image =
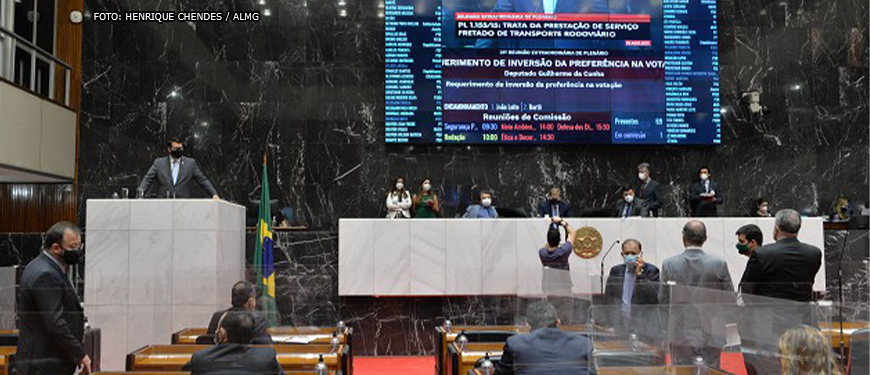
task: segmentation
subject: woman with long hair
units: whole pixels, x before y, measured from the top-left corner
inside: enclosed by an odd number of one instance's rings
[[[780,337],[779,348],[781,360],[782,375],[843,375],[831,348],[830,340],[823,335],[817,328],[805,325],[800,325],[789,329]]]

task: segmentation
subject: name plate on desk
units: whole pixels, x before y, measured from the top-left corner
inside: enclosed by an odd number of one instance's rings
[[[550,219],[506,219],[422,219],[402,220],[380,219],[340,219],[339,224],[339,296],[423,296],[540,294],[543,270],[537,251],[545,246]],[[661,267],[662,261],[683,251],[681,229],[690,218],[653,218],[603,219],[565,218],[575,228],[590,227],[601,236],[589,239],[590,250],[588,259],[572,254],[569,261],[574,294],[597,293],[600,287],[590,282],[600,274],[599,266],[609,246],[617,240],[636,239],[642,242],[644,261]],[[774,224],[774,218],[697,218],[706,224],[708,239],[703,250],[726,259],[736,289],[748,259],[735,249],[737,228],[747,224],[757,224],[771,243]],[[821,218],[804,218],[799,240],[824,249],[824,238]],[[604,261],[606,274],[611,267],[622,262],[618,244]],[[825,271],[823,266],[816,276],[813,290],[825,290]],[[595,254],[592,250],[600,239],[602,250]]]

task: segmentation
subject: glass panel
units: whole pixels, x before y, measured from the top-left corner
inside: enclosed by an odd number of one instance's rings
[[[33,40],[33,18],[35,17],[34,6],[34,0],[22,0],[20,1],[15,1],[13,26],[14,26],[13,32],[27,40]]]
[[[14,59],[15,63],[14,82],[26,88],[30,89],[31,77],[31,54],[27,51],[19,47],[16,47]]]
[[[38,14],[37,25],[36,45],[49,53],[54,54],[55,18],[55,0],[38,0],[37,5]]]

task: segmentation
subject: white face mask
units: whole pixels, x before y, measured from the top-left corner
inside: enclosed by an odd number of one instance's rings
[[[632,203],[634,199],[634,195],[628,195],[624,197],[624,198],[627,203]]]
[[[402,190],[404,188],[404,184],[400,182],[396,184],[396,189],[398,190]]]
[[[423,190],[427,192],[431,190],[431,184],[426,183],[428,184],[422,184]]]
[[[491,198],[485,198],[481,200],[481,205],[484,207],[490,207],[492,202],[491,203]]]
[[[701,176],[700,177],[702,181],[706,181],[709,177],[709,174],[703,173],[699,175]]]
[[[638,176],[641,181],[645,181],[647,177],[645,173],[639,173]]]
[[[769,208],[768,207],[767,205],[764,205],[760,206],[760,211],[766,213],[767,213]]]

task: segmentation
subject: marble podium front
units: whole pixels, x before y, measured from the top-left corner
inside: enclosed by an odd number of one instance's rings
[[[205,326],[215,310],[230,306],[230,288],[237,281],[245,278],[244,207],[224,201],[208,200],[95,200],[87,200],[85,282],[85,313],[91,325],[102,329],[102,370],[124,370],[125,355],[145,345],[170,343],[172,333],[183,328]]]
[[[436,296],[536,294],[541,292],[542,268],[536,252],[545,244],[548,219],[428,219],[406,220],[374,219],[340,219],[339,224],[339,296]],[[603,239],[603,250],[595,257],[587,260],[573,254],[570,259],[571,275],[575,293],[596,293],[600,287],[598,280],[600,262],[608,248],[617,240],[635,238],[642,242],[645,261],[660,266],[664,259],[683,251],[681,230],[688,218],[664,218],[596,219],[568,218],[574,228],[589,226],[599,230]],[[708,234],[705,251],[725,257],[736,289],[748,259],[737,252],[735,231],[744,224],[757,224],[763,231],[765,243],[772,242],[774,218],[703,218]],[[821,218],[805,218],[798,239],[824,249],[823,223]],[[621,260],[617,244],[605,260],[605,274]],[[825,291],[825,270],[823,266],[817,275],[813,288],[819,291]]]

